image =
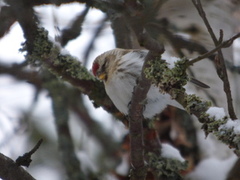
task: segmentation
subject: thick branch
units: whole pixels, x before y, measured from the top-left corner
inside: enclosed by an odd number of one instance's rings
[[[134,180],[137,179],[142,180],[140,179],[145,179],[146,173],[146,168],[144,162],[144,157],[143,136],[143,121],[144,119],[143,114],[144,106],[144,102],[146,98],[148,90],[149,90],[151,85],[151,81],[146,78],[144,71],[145,67],[147,66],[149,61],[153,60],[157,56],[159,56],[159,53],[156,53],[152,51],[149,51],[148,55],[146,57],[142,71],[140,79],[139,78],[138,83],[134,90],[132,99],[131,100],[131,104],[129,108],[129,127],[130,131],[131,155],[131,163],[133,167],[132,177],[130,178]]]
[[[0,153],[0,177],[5,180],[35,180],[32,176],[21,167],[16,164],[13,160],[7,157]]]
[[[131,161],[134,168],[133,173],[132,179],[144,179],[146,175],[142,170],[144,167],[144,159],[143,136],[143,116],[144,102],[146,98],[147,93],[151,85],[151,81],[145,77],[144,69],[148,66],[150,61],[154,60],[161,55],[164,51],[164,47],[150,37],[144,29],[138,18],[135,22],[134,18],[128,23],[131,25],[138,39],[140,45],[141,44],[146,48],[150,50],[145,60],[142,70],[141,76],[139,80],[137,85],[134,90],[130,108],[129,113],[130,121],[129,119],[130,131],[131,154]]]
[[[2,8],[1,6],[0,15],[0,38],[2,38],[10,29],[10,28],[16,20],[16,18],[13,13],[11,8],[7,6],[3,6]]]
[[[109,10],[108,15],[111,22],[111,27],[112,27],[115,40],[116,47],[119,48],[130,49],[134,49],[138,47],[139,46],[137,42],[135,42],[136,40],[135,35],[132,30],[127,21],[125,16],[122,14],[118,13],[114,13]]]
[[[131,163],[133,167],[131,177],[131,179],[136,180],[141,180],[145,179],[146,173],[146,168],[144,162],[144,149],[143,145],[144,139],[143,122],[144,118],[143,115],[144,105],[146,97],[151,85],[151,81],[145,77],[145,68],[149,66],[149,62],[156,59],[158,57],[164,52],[164,48],[162,44],[151,38],[144,28],[143,15],[142,17],[143,10],[141,5],[134,1],[127,1],[128,6],[129,10],[128,14],[126,14],[126,19],[128,19],[128,24],[135,34],[135,35],[138,40],[139,44],[149,50],[149,52],[145,59],[144,66],[143,64],[141,76],[137,81],[137,85],[134,89],[133,95],[131,100],[131,104],[129,110],[130,141],[131,149]],[[161,147],[159,147],[159,151],[161,151]]]

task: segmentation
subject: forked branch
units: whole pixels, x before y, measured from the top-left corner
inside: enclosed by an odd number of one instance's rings
[[[215,59],[215,63],[217,70],[218,75],[219,77],[223,82],[224,89],[226,96],[228,104],[228,111],[230,116],[233,120],[237,119],[234,109],[232,99],[230,84],[229,82],[226,68],[223,55],[220,47],[217,51],[217,55]],[[201,0],[192,0],[193,3],[202,19],[216,47],[217,47],[223,42],[221,42],[223,38],[223,33],[224,32],[220,31],[220,36],[219,41],[216,37],[207,18],[205,13],[202,7]],[[230,42],[232,42],[231,40]]]

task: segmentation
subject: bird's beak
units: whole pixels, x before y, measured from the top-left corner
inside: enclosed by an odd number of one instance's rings
[[[106,79],[106,73],[102,73],[97,76],[101,81],[102,79],[102,81]]]

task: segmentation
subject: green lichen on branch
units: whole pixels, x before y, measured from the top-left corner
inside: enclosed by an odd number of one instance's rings
[[[215,136],[217,136],[219,140],[220,140],[229,146],[229,148],[233,148],[235,153],[239,158],[240,156],[240,134],[235,132],[234,131],[234,127],[230,128],[228,128],[224,125],[227,123],[227,120],[224,120],[218,124],[219,126],[218,131],[213,132]]]
[[[201,114],[198,113],[204,112],[211,106],[211,102],[209,101],[204,101],[199,97],[193,94],[185,94],[184,99],[185,105],[186,103],[185,110],[191,114],[195,114],[198,118]],[[203,122],[200,119],[198,120],[201,122]]]
[[[60,77],[63,75],[64,76],[69,76],[76,79],[83,80],[93,80],[95,79],[89,72],[85,67],[81,66],[81,63],[75,58],[70,55],[61,54],[61,47],[58,45],[49,40],[48,36],[48,32],[43,28],[38,28],[33,44],[33,49],[31,53],[27,52],[26,58],[31,65],[37,66],[44,65],[51,72],[56,75]],[[26,49],[27,44],[26,42],[21,50],[21,51],[25,51]]]
[[[186,72],[187,65],[189,61],[188,59],[184,58],[179,60],[174,63],[175,64],[173,68],[172,69],[168,68],[168,65],[166,61],[161,59],[157,59],[153,60],[149,63],[149,65],[145,70],[146,77],[152,81],[152,83],[159,87],[161,92],[165,93],[165,92],[169,94],[181,104],[185,107],[186,111],[192,114],[193,113],[197,112],[206,111],[210,105],[211,104],[210,102],[202,101],[201,98],[200,98],[195,95],[188,95],[185,93],[185,89],[184,87],[187,83],[189,79]]]
[[[153,83],[160,88],[160,91],[165,92],[169,94],[181,104],[185,107],[186,111],[191,114],[194,114],[202,124],[202,128],[207,136],[210,133],[214,134],[218,139],[227,144],[230,148],[234,148],[235,153],[240,157],[240,133],[234,132],[234,128],[224,128],[228,120],[227,116],[221,119],[216,119],[212,117],[208,114],[206,112],[209,108],[211,106],[211,102],[207,101],[204,101],[199,97],[193,94],[187,94],[183,86],[187,83],[188,79],[186,72],[187,63],[190,62],[186,59],[182,59],[176,62],[174,68],[170,69],[165,61],[159,59],[155,59],[149,63],[149,66],[145,70],[146,77],[150,79]]]
[[[147,155],[149,159],[148,164],[151,169],[153,169],[157,176],[162,178],[178,180],[182,180],[183,179],[181,175],[180,176],[180,172],[186,169],[187,169],[187,163],[186,161],[182,162],[176,159],[166,158],[160,157],[153,153],[148,153]]]
[[[185,92],[185,90],[183,86],[186,85],[187,81],[188,81],[188,77],[186,73],[186,65],[188,61],[187,59],[182,59],[176,62],[174,68],[170,69],[168,66],[166,61],[161,59],[158,59],[151,61],[149,65],[145,70],[146,77],[152,81],[155,85],[159,87],[161,92],[166,92],[170,94],[174,98],[176,98],[181,94]]]
[[[240,156],[240,134],[235,132],[234,129],[236,127],[227,125],[229,122],[230,120],[232,124],[233,123],[237,121],[233,121],[226,116],[220,119],[216,119],[215,117],[210,117],[209,114],[205,113],[202,113],[201,117],[198,119],[200,119],[204,122],[202,126],[202,130],[203,128],[206,135],[210,134],[208,133],[213,133],[218,139],[224,143],[230,147],[228,148],[234,148],[234,151],[236,155]]]
[[[199,118],[199,121],[203,123],[202,128],[203,130],[204,128],[204,131],[206,135],[206,136],[210,133],[212,133],[216,135],[218,138],[218,133],[220,132],[219,129],[220,126],[225,124],[227,120],[227,117],[225,117],[221,119],[215,119],[215,117],[211,117],[205,112],[201,112],[201,114]]]
[[[50,40],[49,41],[48,32],[42,28],[38,28],[34,36],[35,37],[33,42],[26,41],[23,45],[21,51],[27,51],[26,58],[30,65],[40,67],[44,67],[42,71],[47,69],[50,72],[55,75],[58,79],[67,81],[68,82],[79,89],[82,93],[87,94],[90,100],[92,100],[96,108],[97,107],[102,106],[106,111],[116,114],[119,112],[113,105],[112,101],[108,98],[104,89],[104,86],[102,82],[97,81],[95,77],[84,67],[81,64],[77,59],[72,57],[72,56],[65,53],[61,53],[61,49],[60,46]],[[30,53],[28,46],[32,46]],[[119,115],[120,119],[123,119],[123,115]]]

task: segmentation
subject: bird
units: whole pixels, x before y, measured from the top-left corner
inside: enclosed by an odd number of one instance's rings
[[[105,87],[106,92],[109,97],[118,110],[124,114],[128,116],[128,109],[133,93],[134,88],[136,84],[137,79],[141,76],[141,73],[145,57],[147,56],[148,50],[138,49],[123,49],[118,48],[105,52],[97,57],[94,61],[92,65],[92,71],[93,75],[103,82]],[[152,84],[147,94],[145,107],[143,113],[144,118],[149,119],[160,113],[169,105],[174,106],[178,108],[183,109],[182,105],[179,104],[176,100],[172,99],[170,95],[166,93],[161,93],[156,85]],[[163,53],[162,59],[166,58]]]

